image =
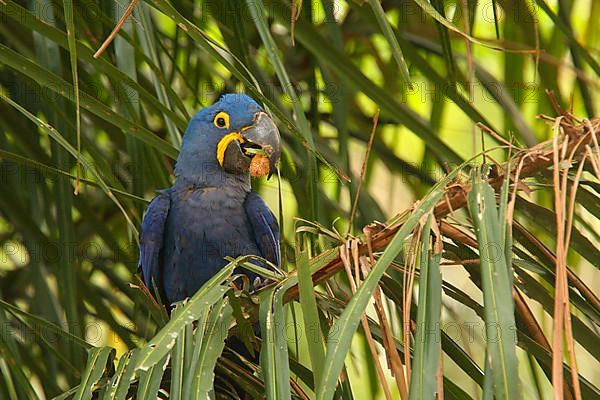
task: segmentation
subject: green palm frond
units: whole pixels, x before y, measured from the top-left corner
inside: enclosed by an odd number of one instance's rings
[[[251,398],[371,398],[434,399],[439,390],[449,399],[509,398],[600,398],[599,349],[600,168],[598,108],[600,39],[595,25],[600,15],[597,1],[493,1],[489,3],[447,1],[240,1],[139,0],[114,39],[96,59],[94,55],[125,12],[128,1],[0,0],[0,326],[0,399],[236,398],[241,391]],[[266,271],[242,258],[233,261],[192,298],[177,306],[170,319],[137,278],[137,230],[148,199],[172,182],[172,169],[188,119],[198,110],[228,91],[245,91],[266,106],[277,122],[284,142],[279,179],[252,182],[281,220],[285,261],[281,271]],[[235,265],[268,277],[272,283],[254,294],[231,284]],[[363,177],[360,168],[368,146],[373,115],[381,112]],[[232,336],[249,347],[247,355],[234,350]],[[356,218],[349,222],[362,175]],[[562,329],[565,346],[555,346],[553,339]]]

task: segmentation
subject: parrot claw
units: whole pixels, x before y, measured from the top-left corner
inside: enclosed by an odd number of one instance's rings
[[[262,279],[261,277],[257,277],[254,279],[253,286],[254,291],[255,291],[267,285],[269,281],[267,280],[269,279]]]

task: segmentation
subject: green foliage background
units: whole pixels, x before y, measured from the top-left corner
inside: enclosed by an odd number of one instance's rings
[[[225,329],[204,337],[183,319],[188,310],[203,328],[219,327],[219,312],[240,322],[239,307],[230,296],[221,301],[222,280],[204,289],[163,332],[176,332],[177,342],[161,341],[164,352],[152,353],[146,344],[167,321],[143,292],[133,286],[137,260],[137,227],[154,190],[171,185],[173,164],[188,118],[226,92],[246,92],[267,106],[280,127],[285,148],[280,165],[281,179],[257,180],[253,184],[277,214],[283,229],[286,273],[303,264],[313,271],[337,254],[338,235],[297,234],[295,216],[335,232],[360,234],[364,225],[393,218],[429,193],[419,205],[421,211],[442,192],[429,190],[459,163],[502,143],[474,127],[480,122],[517,144],[529,147],[552,137],[552,130],[535,116],[557,114],[545,90],[551,90],[561,106],[581,118],[597,116],[600,81],[600,3],[592,0],[386,1],[224,1],[141,0],[115,40],[98,59],[92,57],[127,8],[125,0],[0,0],[0,323],[0,398],[90,398],[155,397],[162,380],[161,396],[175,398],[205,398],[212,393],[212,371],[217,364],[217,395],[226,397],[231,381],[260,397],[266,381],[268,398],[306,395],[311,398],[386,398],[363,326],[339,333],[340,352],[336,354],[325,339],[336,320],[358,327],[358,317],[341,313],[371,297],[362,292],[354,296],[343,273],[316,288],[317,304],[305,299],[282,306],[276,289],[261,293],[261,322],[269,315],[298,329],[286,337],[262,328],[270,359],[252,367],[230,354],[218,359]],[[505,393],[485,365],[484,355],[493,348],[483,333],[490,308],[480,269],[460,260],[479,259],[477,248],[446,239],[443,257],[456,263],[445,267],[427,249],[427,229],[417,264],[419,290],[414,293],[412,317],[422,330],[431,322],[441,336],[429,343],[410,337],[414,360],[441,343],[446,398],[511,398],[514,389],[525,399],[551,398],[551,356],[533,342],[517,319],[518,343],[505,344],[517,357],[496,366],[512,371],[504,382],[515,384]],[[588,174],[578,193],[569,268],[593,293],[591,300],[571,285],[571,311],[584,399],[600,398],[597,289],[600,254],[600,185]],[[503,244],[513,262],[515,287],[522,291],[545,335],[551,340],[554,264],[522,235],[508,241],[494,230],[488,236],[472,224],[469,212],[458,211],[450,221],[470,231],[477,240]],[[549,249],[555,249],[551,173],[538,174],[529,198],[517,202],[516,219]],[[402,292],[406,259],[401,252],[403,238],[376,255],[382,266],[385,309],[399,350],[403,347]],[[381,111],[354,223],[349,229],[350,215],[374,113]],[[513,275],[505,283],[500,317],[515,320],[510,295]],[[323,331],[314,344],[301,337],[306,325],[318,323]],[[393,398],[399,398],[398,388],[386,367],[384,346],[377,344]],[[367,308],[374,341],[383,342],[374,309]],[[413,399],[435,390],[435,381],[410,390]],[[283,288],[309,276],[272,277]],[[435,376],[436,359],[422,365],[422,375]],[[328,366],[343,368],[345,378],[337,385],[339,373],[327,377]],[[431,298],[434,306],[421,316],[415,306]],[[167,343],[182,351],[166,365]],[[497,163],[508,159],[504,149],[489,153]],[[482,173],[475,169],[460,179],[477,181]],[[112,377],[135,376],[120,387]],[[173,377],[180,371],[194,371],[178,380]],[[246,293],[240,295],[240,304],[251,303]],[[298,20],[293,19],[290,6],[298,7]],[[307,239],[307,254],[297,245]],[[74,195],[77,175],[80,194]],[[201,307],[209,298],[213,308]],[[176,384],[188,391],[172,391]],[[129,349],[142,348],[132,356]]]

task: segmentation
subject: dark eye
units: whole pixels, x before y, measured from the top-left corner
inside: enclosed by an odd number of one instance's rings
[[[213,122],[216,127],[221,128],[229,128],[229,116],[226,112],[220,111],[214,118]]]

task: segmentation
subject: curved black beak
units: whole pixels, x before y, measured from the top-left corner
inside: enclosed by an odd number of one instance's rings
[[[232,140],[228,145],[224,154],[223,167],[227,172],[234,173],[244,173],[248,171],[252,158],[259,154],[266,156],[269,161],[269,165],[268,178],[276,171],[276,166],[280,156],[280,134],[274,122],[266,113],[261,111],[255,114],[253,124],[241,129],[239,140]]]

